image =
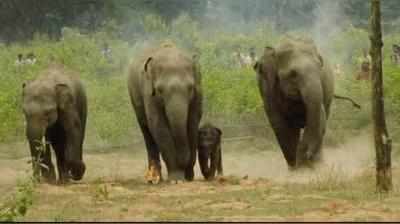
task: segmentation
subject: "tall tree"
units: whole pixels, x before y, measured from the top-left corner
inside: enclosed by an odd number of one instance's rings
[[[376,169],[377,189],[381,192],[386,192],[392,189],[391,155],[391,141],[386,126],[384,110],[384,102],[382,78],[382,50],[383,44],[382,40],[381,17],[381,9],[380,0],[371,0],[370,34],[371,46],[370,52],[372,59],[372,110],[374,131],[374,135],[376,155]]]

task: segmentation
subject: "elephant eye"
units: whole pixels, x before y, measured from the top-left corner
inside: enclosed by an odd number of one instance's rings
[[[54,110],[56,109],[48,109],[44,112],[45,116],[49,116],[56,111]]]
[[[297,76],[297,72],[295,71],[291,71],[289,75],[289,78],[296,78]]]
[[[162,87],[160,86],[159,85],[156,89],[158,94],[161,95],[162,95],[164,91]]]

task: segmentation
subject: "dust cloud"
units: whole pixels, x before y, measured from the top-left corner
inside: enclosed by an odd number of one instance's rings
[[[339,178],[342,180],[346,180],[362,174],[365,170],[374,166],[373,160],[374,156],[373,144],[371,136],[366,132],[347,141],[343,144],[336,148],[324,147],[324,161],[314,170],[308,169],[293,171],[289,171],[285,161],[278,147],[270,142],[263,144],[267,140],[254,138],[253,140],[224,141],[222,146],[223,156],[224,176],[233,176],[241,178],[246,176],[250,179],[264,178],[271,181],[279,183],[307,183],[311,181],[332,177]],[[138,144],[128,148],[114,152],[106,153],[88,153],[83,156],[87,166],[87,171],[83,180],[78,182],[85,183],[100,180],[103,182],[120,182],[133,179],[144,180],[144,176],[146,169],[146,156],[144,144]],[[18,159],[0,159],[0,173],[2,173],[0,181],[1,188],[0,193],[9,191],[13,189],[18,179],[26,178],[30,173],[31,166],[28,162],[29,158],[25,156]],[[203,180],[198,163],[196,163],[195,172],[196,176],[196,180]],[[163,165],[163,176],[167,177],[164,163]],[[55,163],[54,157],[52,162]]]
[[[249,148],[245,149],[240,143],[230,143],[223,145],[223,150],[230,151],[224,154],[224,162],[225,174],[253,178],[266,178],[272,181],[282,183],[307,183],[314,180],[332,177],[342,180],[346,180],[361,174],[368,168],[373,166],[373,144],[367,132],[361,135],[353,138],[336,148],[325,147],[323,153],[323,160],[320,165],[313,170],[309,169],[294,171],[289,171],[285,161],[279,149],[269,150],[264,150],[253,148]]]

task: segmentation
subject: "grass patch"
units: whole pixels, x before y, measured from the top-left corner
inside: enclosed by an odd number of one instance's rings
[[[13,222],[21,218],[26,214],[28,210],[33,204],[33,198],[35,183],[31,178],[27,181],[18,181],[16,188],[16,193],[8,200],[4,204],[0,205],[0,221],[5,222]]]

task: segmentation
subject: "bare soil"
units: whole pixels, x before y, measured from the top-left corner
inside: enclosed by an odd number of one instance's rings
[[[146,153],[143,145],[101,153],[86,153],[84,159],[87,165],[87,172],[83,180],[63,186],[39,184],[35,190],[34,203],[22,221],[176,221],[400,221],[400,193],[398,187],[400,171],[395,160],[393,172],[395,190],[389,195],[382,195],[375,193],[374,178],[374,153],[370,136],[363,134],[336,148],[324,148],[324,162],[314,170],[307,169],[293,172],[289,171],[279,150],[264,140],[255,138],[238,141],[223,141],[223,159],[225,176],[210,182],[204,181],[196,164],[196,181],[177,184],[162,183],[158,185],[145,184]],[[0,199],[4,198],[12,193],[18,179],[23,179],[30,175],[30,166],[27,162],[29,158],[23,151],[28,149],[24,143],[14,145],[0,146],[0,174]]]

